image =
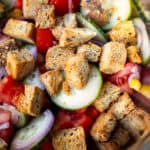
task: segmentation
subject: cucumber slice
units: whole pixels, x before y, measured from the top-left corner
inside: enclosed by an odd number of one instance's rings
[[[102,7],[107,13],[108,11],[109,17],[109,23],[103,26],[102,28],[105,30],[109,30],[114,26],[121,21],[128,20],[130,17],[132,13],[132,4],[131,0],[104,0],[102,3]]]
[[[72,110],[76,110],[88,106],[93,103],[98,96],[99,96],[102,85],[102,77],[100,72],[98,68],[94,66],[92,66],[91,71],[87,85],[82,89],[79,90],[74,88],[71,89],[71,93],[70,95],[66,95],[63,91],[63,90],[60,91],[58,95],[51,97],[52,101],[57,105],[65,109]]]
[[[89,19],[87,19],[84,17],[79,13],[76,14],[78,20],[81,25],[94,31],[98,34],[97,35],[95,38],[98,40],[100,40],[104,42],[107,42],[107,38],[105,34],[102,30],[102,29]]]
[[[147,30],[146,31],[146,27],[143,21],[141,20],[143,19],[137,18],[136,17],[133,21],[135,27],[139,32],[140,35],[137,36],[141,36],[142,40],[141,41],[140,47],[139,47],[141,50],[141,54],[143,62],[142,64],[145,65],[147,65],[150,60],[150,41]]]
[[[48,133],[52,127],[54,121],[54,117],[51,111],[50,110],[46,110],[45,112],[38,117],[35,118],[31,121],[29,125],[19,130],[16,134],[11,144],[11,150],[26,150],[30,149],[34,147],[41,141],[43,140]]]
[[[133,3],[136,9],[136,13],[137,12],[139,17],[143,20],[145,21],[149,21],[150,19],[150,17],[144,8],[144,7],[140,1],[141,0],[133,0]]]
[[[25,125],[27,121],[27,116],[24,114],[18,111],[15,107],[8,104],[2,104],[4,105],[0,105],[0,109],[1,107],[2,109],[10,111],[12,115],[12,121],[15,126],[19,128],[23,127]]]

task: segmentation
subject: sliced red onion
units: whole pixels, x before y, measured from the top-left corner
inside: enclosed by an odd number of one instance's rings
[[[131,95],[133,99],[134,100],[136,105],[141,107],[146,110],[146,111],[150,113],[150,99],[149,99],[140,93],[135,91],[131,94]]]
[[[142,44],[143,37],[142,36],[141,30],[139,28],[135,27],[135,29],[137,33],[137,47],[140,48]]]
[[[42,83],[39,78],[40,74],[40,72],[38,68],[36,68],[34,72],[30,73],[32,74],[28,76],[24,81],[24,83],[31,85],[37,86],[38,87],[43,90],[45,89],[45,87]]]
[[[150,67],[146,67],[148,68],[143,68],[141,75],[142,75],[141,80],[143,84],[150,85]]]
[[[9,37],[0,33],[0,43],[2,43],[7,40],[9,39]]]
[[[0,104],[0,108],[4,110],[10,111],[11,112],[12,122],[15,126],[20,127],[21,127],[25,124],[23,124],[24,122],[20,119],[24,118],[23,119],[25,118],[24,114],[18,111],[14,106],[7,104],[3,103],[5,104],[1,105]]]
[[[6,123],[0,124],[0,130],[3,130],[9,128],[10,125],[9,122],[4,122]]]
[[[22,48],[24,48],[28,49],[31,53],[36,61],[38,56],[37,47],[34,45],[27,45]]]
[[[105,43],[99,40],[98,40],[93,39],[89,41],[99,46],[103,46]]]
[[[128,79],[128,82],[129,84],[132,79],[136,79],[140,80],[141,76],[141,67],[137,65],[135,65],[131,70],[131,74]]]
[[[43,139],[45,138],[45,137],[51,129],[53,125],[54,121],[54,116],[50,110],[47,110],[39,116],[33,119],[28,126],[25,127],[19,130],[16,134],[16,135],[13,140],[11,144],[11,149],[14,150],[26,150],[31,148],[37,144]]]
[[[0,67],[0,80],[7,74],[6,69],[4,67]]]

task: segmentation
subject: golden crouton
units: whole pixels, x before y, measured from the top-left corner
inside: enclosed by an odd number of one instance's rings
[[[136,108],[136,109],[131,112],[122,120],[121,121],[122,126],[129,131],[129,132],[136,140],[141,138],[146,134],[150,132],[150,115],[148,113],[141,109]]]
[[[24,94],[22,94],[17,98],[17,102],[16,106],[19,111],[32,116],[36,116],[39,115],[43,104],[43,91],[39,88],[35,86],[29,85],[25,85],[25,90]]]
[[[118,144],[112,141],[107,141],[109,142],[97,142],[98,149],[101,150],[120,150],[120,149],[119,145],[116,145]]]
[[[96,36],[96,32],[93,31],[89,29],[85,28],[64,28],[64,29],[60,38],[59,44],[61,45],[59,46],[65,47],[63,46],[68,46],[72,47],[79,46],[79,45],[84,43],[88,41]]]
[[[54,28],[53,27],[52,32],[54,36],[57,40],[59,40],[65,27],[70,28],[76,28],[77,27],[77,23],[76,16],[74,13],[69,13],[67,14],[62,17],[57,17],[56,20],[56,24]]]
[[[101,47],[97,46],[97,45],[90,42],[89,43],[79,46],[77,50],[77,53],[82,53],[82,52],[86,54],[86,58],[91,62],[98,62],[100,58],[101,50],[102,52]]]
[[[52,143],[55,150],[86,150],[86,145],[85,136],[84,129],[81,127],[77,127],[75,128],[65,129],[57,132],[53,137],[52,139]]]
[[[7,146],[8,146],[6,142],[1,138],[0,139],[0,150],[7,150]]]
[[[55,6],[51,5],[42,4],[37,13],[36,22],[36,27],[41,28],[53,28],[55,25],[55,18],[54,11],[54,7]]]
[[[18,47],[15,40],[10,38],[7,39],[0,43],[0,66],[4,66],[6,63],[7,55],[8,51],[11,51],[19,49],[18,48]]]
[[[27,42],[32,43],[36,43],[34,42],[35,28],[33,23],[26,22],[28,21],[18,20],[10,18],[7,22],[3,30],[3,34],[4,32],[5,34],[15,38],[20,39]]]
[[[124,44],[129,45],[136,45],[137,40],[136,37],[136,32],[132,21],[123,21],[117,24],[117,25],[113,27],[112,31],[109,32],[110,39],[113,41],[123,42]]]
[[[142,59],[140,55],[140,50],[135,46],[129,46],[127,49],[127,57],[130,62],[139,64],[142,63]]]
[[[85,59],[85,55],[82,53],[80,54],[79,54],[68,59],[68,60],[64,66],[64,68],[66,80],[71,87],[75,87],[75,88],[79,89],[83,88],[86,84],[87,83],[90,71],[90,67],[86,58]]]
[[[81,2],[81,6],[83,7],[85,12],[88,17],[89,18],[95,22],[97,24],[101,26],[105,25],[109,20],[108,20],[109,18],[108,13],[101,7],[103,7],[102,2],[101,0],[82,0]]]
[[[93,104],[98,111],[103,112],[108,109],[111,104],[111,103],[115,102],[118,98],[120,94],[121,93],[120,88],[113,84],[109,82],[105,82],[103,86],[99,97],[98,98],[94,103],[95,104]]]
[[[111,113],[102,113],[96,120],[96,121],[93,125],[90,133],[93,139],[97,142],[105,142],[109,140],[111,133],[114,129],[116,125],[116,120],[115,116]]]
[[[37,15],[37,12],[41,5],[44,4],[48,4],[49,0],[23,0],[23,16],[26,18],[31,19],[35,19]]]
[[[61,84],[63,80],[63,78],[61,72],[62,71],[56,70],[51,70],[53,71],[49,71],[41,75],[40,78],[42,82],[45,86],[49,94],[52,96],[56,95],[60,88]]]
[[[11,75],[13,78],[13,79],[17,80],[21,80],[28,75],[33,71],[35,65],[34,58],[30,52],[26,49],[22,49],[19,51],[9,51],[7,55],[7,60],[6,67],[7,73]]]
[[[117,126],[116,130],[115,130],[113,135],[111,139],[112,139],[113,142],[117,143],[120,147],[124,146],[129,142],[130,138],[129,132],[125,129],[120,126],[119,127]]]
[[[100,66],[100,71],[102,71],[104,73],[108,74],[112,74],[117,72],[124,68],[125,62],[126,64],[127,55],[127,51],[124,44],[123,43],[115,42],[108,42],[108,43],[104,45],[101,56],[100,61],[99,68]]]
[[[70,87],[67,81],[64,81],[62,87],[63,91],[66,95],[70,95]]]
[[[114,104],[113,105],[111,109],[112,113],[115,115],[118,120],[122,119],[127,115],[133,110],[135,109],[135,106],[132,100],[128,94],[126,93],[123,94],[123,95],[119,97],[118,101]]]
[[[63,69],[64,64],[68,59],[69,58],[73,56],[74,56],[74,50],[73,48],[65,47],[54,46],[54,47],[49,48],[46,54],[46,68],[49,69]]]

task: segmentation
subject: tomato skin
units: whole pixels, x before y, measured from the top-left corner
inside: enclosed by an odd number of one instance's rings
[[[95,110],[97,109],[93,106],[92,106],[88,107],[88,108],[86,112],[87,115],[91,117],[94,122],[95,120],[98,116],[99,114],[98,110]]]
[[[13,80],[11,76],[7,75],[0,83],[0,102],[2,102],[10,104],[15,105],[16,101],[16,96],[21,95],[19,94],[24,93],[24,87],[23,85],[18,83]]]
[[[61,16],[67,13],[69,13],[70,9],[69,11],[70,7],[69,9],[69,0],[52,0],[49,2],[55,6],[56,15],[60,15]],[[80,4],[80,0],[72,0],[72,3],[71,8],[72,12],[78,11],[76,10],[78,9]]]
[[[43,143],[42,144],[40,147],[40,150],[54,150],[54,149],[50,141],[48,140],[47,140]]]
[[[84,131],[88,131],[91,127],[93,123],[92,119],[84,113],[77,113],[76,111],[72,111],[60,110],[57,115],[56,118],[56,119],[54,127],[54,132],[59,130],[60,129],[66,129],[74,127],[81,126],[86,130]]]
[[[37,28],[36,31],[36,42],[38,49],[39,52],[42,53],[46,53],[49,47],[52,47],[54,43],[55,39],[50,29],[41,29]]]
[[[23,0],[16,0],[16,2],[15,7],[19,9],[22,9],[23,4]]]

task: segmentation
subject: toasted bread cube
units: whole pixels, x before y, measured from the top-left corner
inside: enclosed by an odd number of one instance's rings
[[[81,127],[75,127],[77,128],[73,128],[61,130],[59,131],[53,136],[52,141],[53,146],[55,150],[86,150],[86,145],[85,136],[84,129]]]
[[[123,21],[117,24],[117,25],[113,27],[112,31],[109,32],[110,39],[113,41],[116,41],[121,42],[127,45],[136,45],[137,40],[136,37],[136,32],[132,21]]]
[[[64,81],[62,85],[63,92],[67,95],[68,95],[72,94],[70,92],[70,87],[67,81]]]
[[[133,110],[135,109],[135,107],[134,103],[130,97],[127,93],[124,93],[123,95],[119,97],[118,101],[114,104],[113,105],[111,109],[112,113],[115,115],[118,120],[122,119],[127,115]]]
[[[150,132],[150,115],[148,113],[141,109],[138,108],[136,109],[131,112],[123,119],[121,121],[122,126],[129,131],[130,134],[137,140],[143,137],[145,137],[143,136]]]
[[[0,140],[0,150],[7,150],[7,144],[1,137]]]
[[[105,82],[103,86],[99,97],[98,98],[94,103],[95,104],[93,104],[98,111],[103,112],[108,109],[111,104],[112,103],[116,101],[119,97],[120,93],[121,93],[120,88],[113,84],[109,82]]]
[[[23,40],[24,41],[31,43],[35,43],[34,40],[34,38],[35,28],[33,23],[30,23],[26,21],[14,19],[10,18],[7,22],[3,30],[3,34],[4,33],[12,37]]]
[[[116,132],[115,130],[114,133],[112,137],[112,141],[116,143],[121,147],[124,146],[129,142],[130,138],[129,132],[125,129],[120,126],[116,128]]]
[[[79,46],[79,45],[84,43],[88,41],[96,36],[96,32],[93,31],[89,29],[85,28],[64,28],[64,29],[60,38],[59,44],[63,47],[68,46],[72,47]]]
[[[114,129],[116,125],[116,120],[115,116],[111,113],[102,113],[96,120],[96,121],[93,125],[90,133],[93,139],[97,142],[105,142],[109,140],[111,133]]]
[[[101,47],[97,46],[97,45],[90,42],[89,43],[79,46],[77,50],[77,53],[83,53],[81,52],[86,53],[86,58],[91,62],[98,62],[100,58],[101,52],[101,50],[102,52]]]
[[[86,14],[88,17],[89,18],[94,21],[94,22],[100,26],[102,26],[106,24],[107,22],[108,24],[109,19],[109,15],[108,15],[109,13],[103,9],[103,4],[102,6],[103,1],[99,0],[82,0],[81,3],[82,9],[83,7]]]
[[[140,55],[140,50],[135,46],[129,46],[127,49],[127,57],[130,62],[139,64],[142,63],[142,59]]]
[[[46,68],[49,69],[63,69],[64,64],[70,57],[74,56],[74,50],[75,50],[74,48],[64,47],[55,46],[50,48],[49,48],[46,54]]]
[[[7,60],[6,67],[7,73],[11,75],[12,76],[14,80],[21,80],[31,73],[33,70],[35,65],[34,58],[30,52],[26,49],[22,49],[19,51],[9,51],[7,55]]]
[[[25,85],[25,90],[24,94],[21,94],[18,98],[16,106],[19,111],[32,116],[36,116],[39,115],[43,104],[43,98],[44,96],[43,91],[39,88],[35,86],[29,85]]]
[[[120,150],[120,149],[119,145],[116,145],[118,144],[112,141],[107,141],[109,142],[97,142],[98,149],[101,150]]]
[[[65,15],[64,15],[63,19],[64,25],[65,27],[70,28],[76,28],[77,27],[77,23],[76,14],[74,13],[69,13]]]
[[[42,82],[45,86],[49,94],[52,96],[56,95],[59,90],[61,85],[63,81],[63,77],[62,76],[61,71],[57,70],[51,70],[53,71],[49,71],[41,75],[40,78]]]
[[[100,65],[99,63],[100,71],[101,71],[106,74],[113,74],[121,70],[124,66],[126,62],[127,56],[127,51],[124,44],[123,43],[115,42],[108,42],[108,43],[104,45],[102,52],[102,54],[100,60]]]
[[[55,6],[51,5],[42,4],[37,13],[36,22],[36,27],[41,28],[53,28],[55,25],[55,20],[54,7]]]
[[[52,32],[54,36],[57,40],[59,40],[61,36],[65,26],[64,25],[63,17],[57,17],[56,20],[55,26],[52,30]]]
[[[56,20],[56,24],[54,28],[53,27],[52,32],[54,36],[57,40],[60,40],[60,38],[62,34],[65,27],[70,28],[76,28],[77,27],[77,23],[76,16],[74,13],[70,13],[68,14],[67,14],[62,17],[57,17]]]
[[[90,67],[86,58],[85,59],[85,55],[82,53],[83,54],[79,54],[75,56],[69,58],[64,67],[65,74],[66,80],[70,86],[75,88],[79,89],[83,88],[86,84],[87,83],[90,71]]]
[[[0,43],[0,66],[4,66],[6,63],[7,55],[8,51],[11,51],[19,49],[18,48],[18,47],[15,40],[10,38],[7,39]]]

